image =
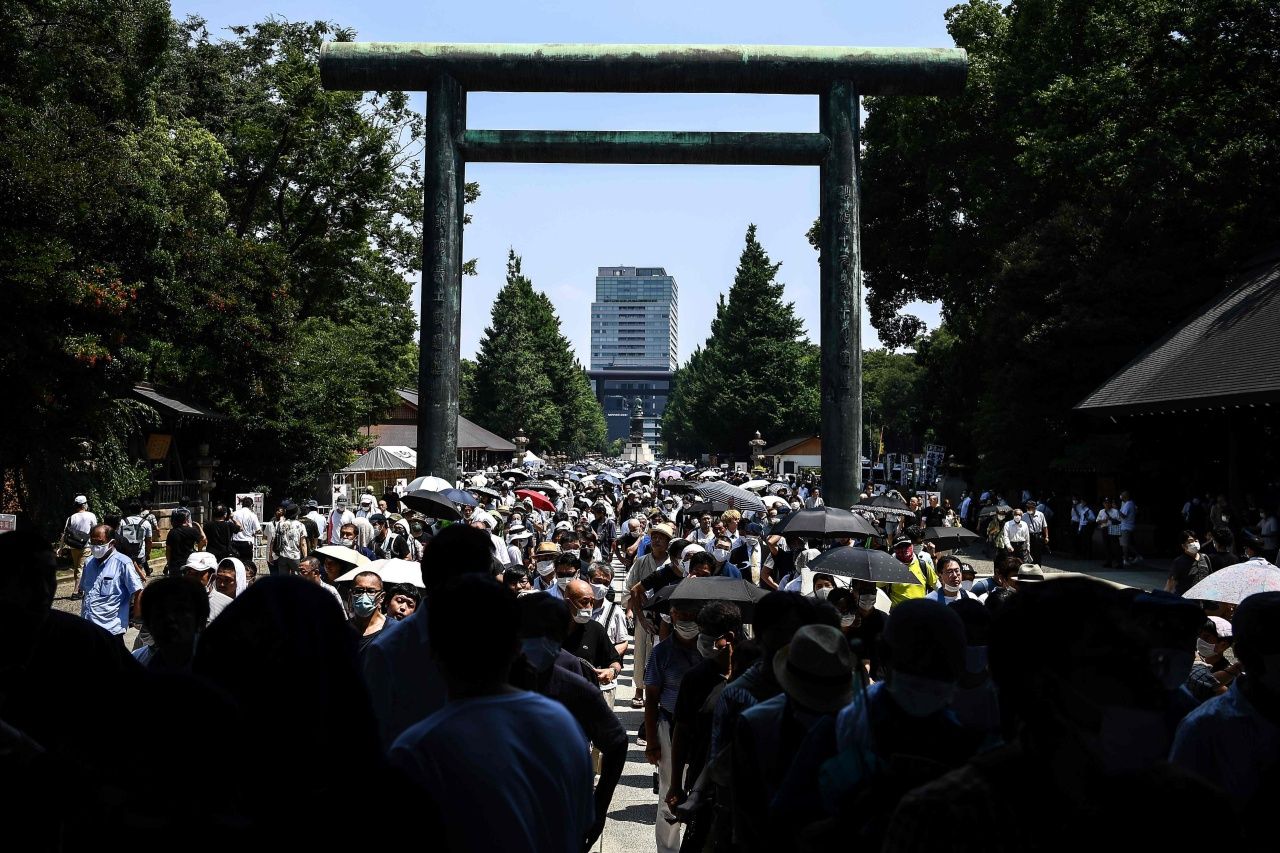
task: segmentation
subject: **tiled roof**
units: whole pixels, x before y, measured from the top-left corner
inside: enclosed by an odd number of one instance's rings
[[[224,416],[211,411],[203,410],[162,393],[149,383],[136,383],[133,388],[134,393],[144,400],[159,407],[172,415],[188,418],[222,420]]]
[[[1251,266],[1234,287],[1207,305],[1129,363],[1074,407],[1078,410],[1097,414],[1181,411],[1280,402],[1280,248],[1275,249]]]
[[[457,445],[459,449],[478,449],[499,452],[513,453],[516,449],[514,444],[459,415]],[[378,431],[386,443],[416,445],[416,427],[404,425],[382,425]],[[416,409],[419,397],[418,392],[407,389],[397,389],[398,393],[404,401]],[[391,442],[386,436],[393,432],[396,442]]]

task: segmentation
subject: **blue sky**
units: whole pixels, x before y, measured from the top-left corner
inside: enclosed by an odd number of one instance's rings
[[[779,274],[814,340],[818,324],[818,258],[803,236],[818,212],[817,168],[472,164],[466,178],[480,183],[482,194],[464,236],[466,258],[478,258],[479,276],[464,280],[461,352],[473,354],[487,325],[494,296],[503,283],[508,246],[522,255],[524,272],[551,298],[583,364],[589,359],[589,311],[596,268],[602,265],[665,266],[680,288],[679,347],[681,362],[705,339],[718,295],[730,286],[747,225],[754,221],[763,246],[782,267]],[[361,4],[321,0],[177,0],[174,15],[200,14],[215,34],[274,15],[294,20],[324,19],[355,28],[363,41],[728,43],[952,47],[942,13],[958,0],[788,0],[719,0],[620,2],[481,0],[367,0]],[[794,96],[474,93],[468,97],[469,128],[817,131],[817,103],[815,98]],[[933,327],[939,317],[933,306],[912,308]],[[878,343],[863,314],[864,347]]]

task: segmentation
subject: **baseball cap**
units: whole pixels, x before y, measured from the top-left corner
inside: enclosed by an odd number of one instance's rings
[[[318,501],[311,499],[306,502],[306,508],[311,509],[318,509]]]
[[[218,562],[215,556],[208,552],[192,552],[184,564],[183,569],[194,569],[198,571],[213,571],[217,569]]]
[[[87,505],[88,501],[86,496],[82,495],[77,495],[74,499],[74,504],[78,506]]]
[[[385,524],[387,520],[386,516],[381,513],[375,513],[370,515],[368,520],[372,524]]]
[[[1211,616],[1207,619],[1213,624],[1216,634],[1219,639],[1233,638],[1233,632],[1232,623],[1221,617]]]
[[[339,495],[335,500],[335,506],[346,506],[349,502],[348,498],[344,495]]]
[[[360,500],[360,504],[364,506],[371,506],[374,500],[372,494],[366,494],[361,496]]]
[[[573,526],[567,521],[560,521],[555,524],[553,532],[568,531],[573,531]]]
[[[896,549],[905,546],[914,544],[912,539],[908,536],[900,535],[893,541],[893,548]]]

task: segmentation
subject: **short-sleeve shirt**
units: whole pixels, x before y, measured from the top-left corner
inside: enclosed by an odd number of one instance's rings
[[[93,526],[97,525],[97,517],[91,512],[85,511],[73,513],[68,519],[66,525],[67,529],[80,533],[86,541],[88,540]]]
[[[195,527],[183,525],[170,530],[165,541],[169,546],[170,559],[167,565],[167,571],[171,574],[180,573],[182,567],[200,540],[200,533]]]
[[[93,558],[86,562],[82,571],[81,588],[84,594],[81,613],[84,618],[115,635],[122,635],[128,629],[131,600],[134,593],[142,589],[142,583],[138,577],[133,561],[125,555],[113,549],[104,559]]]
[[[1134,501],[1128,500],[1122,506],[1120,512],[1123,517],[1120,522],[1120,527],[1121,531],[1133,531],[1136,527],[1136,507]]]
[[[273,534],[273,547],[277,552],[278,556],[292,560],[297,560],[301,558],[299,539],[306,535],[306,528],[299,520],[283,519],[277,523],[277,529]]]
[[[658,642],[653,648],[646,665],[644,677],[644,688],[660,688],[659,703],[662,710],[669,714],[674,714],[681,681],[686,673],[702,660],[696,648],[683,646],[675,642],[674,635]]]
[[[404,771],[445,814],[472,814],[477,803],[484,803],[483,820],[457,820],[447,823],[441,845],[453,851],[579,851],[594,815],[592,774],[587,740],[577,721],[561,703],[535,693],[519,692],[454,701],[399,735],[389,752],[390,763]]]
[[[620,663],[620,659],[613,643],[600,623],[593,620],[582,624],[575,624],[561,646],[591,664],[594,668],[603,669],[614,663]]]
[[[242,507],[234,513],[233,517],[238,524],[240,529],[232,535],[232,541],[241,542],[252,542],[260,527],[260,523],[254,511],[246,507]]]

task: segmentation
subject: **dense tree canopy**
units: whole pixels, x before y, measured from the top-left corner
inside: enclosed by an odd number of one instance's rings
[[[670,453],[691,457],[710,451],[745,456],[749,451],[748,442],[758,429],[769,441],[816,432],[819,419],[819,360],[817,350],[806,339],[802,323],[791,303],[783,301],[784,284],[775,280],[780,264],[772,262],[756,236],[755,225],[748,226],[744,247],[727,299],[721,294],[706,342],[675,375],[673,391],[663,417],[663,436]]]
[[[573,455],[604,449],[606,433],[604,415],[592,391],[589,380],[560,329],[560,321],[548,296],[534,289],[531,280],[521,272],[521,260],[512,250],[508,257],[507,280],[494,301],[489,327],[485,331],[474,367],[464,361],[461,394],[462,414],[503,435],[513,435],[522,428],[536,451],[555,450]]]
[[[309,492],[318,474],[342,466],[360,440],[358,430],[391,406],[395,387],[416,372],[410,276],[420,266],[421,120],[403,93],[326,92],[320,85],[317,58],[322,41],[353,36],[326,23],[300,24],[271,19],[214,40],[199,21],[171,22],[166,3],[137,0],[116,4],[26,0],[0,10],[0,180],[9,203],[0,210],[0,277],[6,292],[4,368],[13,414],[0,441],[7,496],[38,516],[60,510],[71,491],[88,491],[99,508],[142,490],[147,476],[125,453],[124,438],[147,420],[148,410],[128,401],[132,384],[151,380],[228,417],[218,431],[221,489],[263,485],[277,493]]]
[[[1021,0],[1011,4],[973,0],[947,12],[949,31],[971,59],[965,94],[952,98],[867,98],[863,216],[866,280],[872,320],[886,345],[911,345],[922,331],[917,319],[899,314],[912,299],[940,302],[947,334],[928,343],[921,361],[932,374],[930,407],[950,414],[936,425],[949,447],[966,448],[982,477],[1028,482],[1071,449],[1070,406],[1223,286],[1229,271],[1275,238],[1280,216],[1280,62],[1280,21],[1270,0],[1083,0]]]

